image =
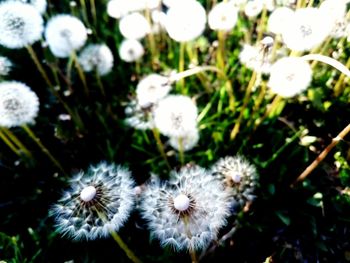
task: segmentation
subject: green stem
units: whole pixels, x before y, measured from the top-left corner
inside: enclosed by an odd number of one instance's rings
[[[104,87],[100,76],[97,70],[95,70],[95,74],[97,82],[98,85],[103,96],[106,97],[106,95]]]
[[[179,154],[181,166],[183,166],[185,162],[184,153],[183,138],[180,137],[178,140],[179,150]]]
[[[14,153],[20,157],[21,157],[21,154],[19,149],[17,149],[15,145],[6,137],[4,133],[0,130],[0,137],[4,142]]]
[[[120,247],[125,253],[130,260],[135,263],[142,263],[142,262],[128,247],[116,231],[110,231],[110,233],[113,238],[118,244]]]
[[[74,62],[74,64],[77,70],[79,76],[83,84],[84,90],[87,97],[89,96],[89,90],[87,84],[86,78],[84,73],[82,69],[78,60],[78,58],[75,51],[73,51],[71,55]]]
[[[16,135],[12,133],[9,129],[3,127],[2,129],[1,127],[2,132],[4,132],[9,139],[18,147],[21,148],[19,149],[30,158],[32,158],[32,154],[30,152],[21,142],[16,136]]]
[[[152,131],[157,144],[158,149],[165,162],[167,167],[168,167],[169,170],[171,170],[171,167],[169,163],[166,155],[164,150],[164,146],[161,140],[160,135],[157,129],[156,128],[152,128]]]
[[[93,23],[96,31],[97,27],[97,16],[96,9],[95,0],[90,0],[90,4],[91,12],[93,19]]]
[[[25,124],[26,125],[22,125],[22,127],[33,140],[41,149],[49,158],[65,175],[65,172],[61,165],[60,164],[52,155],[46,147],[41,143],[40,139],[36,137],[36,136],[33,132],[29,127],[29,126]]]
[[[81,12],[82,10],[82,14],[84,22],[88,25],[89,23],[88,19],[87,10],[85,2],[85,0],[80,0],[80,4],[82,9]]]
[[[185,58],[186,42],[181,42],[180,45],[179,55],[179,59],[178,72],[180,73],[184,71],[185,63]],[[182,95],[183,94],[185,94],[185,83],[184,79],[181,79],[179,83]]]
[[[43,78],[48,86],[52,89],[54,88],[53,84],[52,83],[49,79],[49,78],[44,69],[39,61],[39,60],[32,46],[28,45],[26,48],[36,66],[40,73]]]

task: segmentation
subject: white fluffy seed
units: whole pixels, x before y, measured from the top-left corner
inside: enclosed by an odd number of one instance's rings
[[[96,195],[96,188],[93,186],[88,186],[86,187],[82,190],[80,194],[80,198],[85,202],[88,202],[92,200]]]
[[[184,211],[188,209],[190,204],[190,199],[185,194],[181,194],[174,198],[174,207],[179,211]]]

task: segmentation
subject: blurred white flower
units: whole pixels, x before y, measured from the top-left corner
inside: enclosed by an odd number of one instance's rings
[[[238,11],[237,9],[232,2],[220,2],[212,8],[208,15],[208,23],[210,28],[214,30],[219,30],[228,31],[232,30],[235,25],[237,21],[238,15]]]
[[[309,64],[304,60],[300,58],[296,57],[286,57],[279,60],[273,64],[270,70],[270,76],[268,84],[272,91],[280,96],[287,98],[297,95],[306,90],[310,83],[312,79],[312,70]]]
[[[1,45],[7,48],[14,49],[22,48],[26,46],[31,45],[40,39],[42,35],[43,29],[43,19],[39,12],[30,4],[23,3],[19,1],[6,1],[0,3],[0,45]]]
[[[112,70],[114,58],[112,53],[108,46],[104,44],[91,44],[87,46],[81,51],[81,52],[78,58],[78,60],[82,67],[84,71],[89,72],[95,70],[99,73],[98,74],[102,76],[107,74]]]
[[[119,29],[124,38],[131,39],[136,39],[138,40],[144,38],[151,31],[151,27],[149,23],[145,17],[141,14],[137,12],[135,12],[127,15],[121,18],[119,22]]]
[[[69,57],[73,51],[80,49],[85,43],[87,39],[87,30],[82,22],[77,18],[73,16],[65,14],[61,14],[53,17],[48,21],[45,31],[45,38],[51,51],[56,57],[63,58]]]
[[[154,111],[154,119],[155,125],[159,130],[162,134],[171,137],[186,137],[189,131],[196,129],[197,123],[197,118],[198,112],[197,107],[190,97],[182,95],[170,95],[160,101],[156,107]]]
[[[213,175],[221,180],[229,191],[232,201],[233,208],[237,208],[237,206],[243,207],[247,201],[252,201],[255,197],[254,192],[257,186],[258,182],[258,178],[256,168],[252,165],[244,158],[238,155],[233,157],[231,156],[227,156],[218,160],[212,167],[211,171]]]
[[[199,140],[199,133],[197,128],[192,130],[191,130],[183,137],[170,137],[169,142],[170,146],[179,151],[181,146],[181,148],[184,151],[188,151],[195,147],[197,144]]]
[[[169,8],[175,5],[185,5],[188,3],[186,2],[193,1],[197,1],[195,0],[163,0],[163,2],[162,0],[163,4]]]
[[[144,54],[144,49],[142,45],[138,40],[132,39],[124,39],[121,43],[119,49],[119,55],[122,60],[126,62],[133,62],[139,60]]]
[[[151,105],[156,103],[167,95],[171,89],[171,85],[168,77],[165,77],[158,74],[150,74],[141,80],[138,84],[136,90],[136,94],[138,103],[143,107],[147,107]]]
[[[47,5],[47,1],[45,0],[21,0],[22,2],[30,4],[36,9],[37,9],[40,14],[44,14],[46,11]]]
[[[19,126],[30,123],[33,123],[38,114],[39,108],[39,100],[37,96],[28,86],[23,83],[15,81],[8,81],[0,83],[0,126],[7,127],[7,128]]]
[[[6,57],[0,56],[0,76],[7,76],[11,70],[12,64],[12,62]]]
[[[270,15],[268,21],[268,30],[273,33],[276,34],[281,34],[292,20],[294,16],[294,11],[291,9],[287,7],[279,7],[274,10]]]
[[[141,106],[136,100],[132,100],[127,106],[125,110],[126,117],[125,122],[127,125],[136,129],[143,130],[153,129],[154,128],[153,115],[153,106],[147,107],[141,107]]]
[[[111,231],[118,231],[124,224],[128,218],[134,204],[134,182],[131,177],[129,170],[113,164],[101,163],[95,166],[91,166],[86,173],[80,172],[69,181],[71,188],[63,193],[63,197],[53,207],[50,212],[55,219],[58,232],[71,238],[77,240],[93,240],[97,238],[109,236]]]
[[[283,41],[289,49],[297,51],[307,51],[322,43],[325,38],[330,34],[333,25],[330,20],[325,18],[323,12],[316,8],[300,8],[295,11],[293,16],[290,19],[282,33]]]
[[[142,201],[140,207],[143,218],[147,220],[151,235],[159,240],[162,246],[170,246],[177,250],[189,250],[193,251],[207,248],[210,243],[217,238],[217,234],[220,228],[226,224],[226,218],[228,215],[228,195],[219,181],[212,176],[204,169],[197,166],[181,168],[180,172],[171,172],[172,179],[163,185],[156,179],[150,182],[142,194]]]
[[[251,18],[253,18],[259,15],[262,11],[264,7],[264,1],[260,0],[250,0],[252,1],[248,1],[248,2],[245,6],[244,11],[245,15]]]
[[[206,22],[206,12],[202,5],[198,1],[189,1],[185,4],[176,4],[171,6],[167,12],[165,24],[167,32],[171,38],[178,42],[185,42],[193,40],[200,36],[203,32],[205,28]]]
[[[118,19],[129,13],[129,12],[142,11],[146,9],[154,9],[159,7],[160,5],[161,0],[109,0],[107,4],[107,11],[108,15],[114,18]]]
[[[255,47],[247,44],[246,43],[240,53],[239,58],[240,62],[250,69],[260,73],[268,74],[271,66],[270,57],[269,53],[263,53],[266,51],[261,47]]]

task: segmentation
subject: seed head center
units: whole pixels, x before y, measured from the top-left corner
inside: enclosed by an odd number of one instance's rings
[[[81,191],[80,196],[81,200],[85,202],[89,202],[94,199],[94,198],[96,195],[96,188],[93,186],[88,186],[86,187]]]

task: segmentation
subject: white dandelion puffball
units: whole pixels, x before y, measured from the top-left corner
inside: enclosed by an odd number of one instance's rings
[[[154,114],[154,119],[155,125],[163,135],[171,137],[186,137],[189,131],[196,129],[197,124],[197,120],[198,110],[196,104],[190,99],[192,98],[182,95],[169,95],[160,101],[155,109]]]
[[[287,7],[279,7],[274,10],[270,15],[268,21],[268,30],[273,33],[276,34],[281,34],[292,20],[294,16],[294,11],[291,9]]]
[[[220,2],[212,8],[208,15],[208,21],[209,27],[213,30],[217,30],[228,31],[232,30],[236,23],[238,18],[238,10],[234,5],[232,2]]]
[[[81,65],[83,70],[87,72],[92,72],[90,71],[96,70],[98,74],[102,76],[108,74],[112,70],[114,58],[112,52],[108,46],[104,44],[90,44],[83,49],[79,55],[78,60]]]
[[[138,103],[143,107],[146,107],[156,103],[167,95],[171,89],[169,78],[158,74],[150,74],[141,80],[138,84],[136,90],[136,94]]]
[[[184,151],[188,151],[192,149],[198,144],[199,138],[199,133],[198,129],[194,129],[190,131],[189,131],[186,136],[182,137],[170,137],[169,142],[170,146],[179,151],[180,151],[181,148]]]
[[[142,45],[138,40],[132,39],[124,39],[120,45],[119,50],[119,55],[122,60],[126,62],[133,62],[139,60],[144,54],[144,49]]]
[[[11,70],[12,64],[12,62],[6,57],[0,56],[0,76],[7,76]]]
[[[117,19],[118,19],[125,15],[129,12],[129,7],[128,9],[127,1],[123,0],[109,0],[107,4],[107,14],[111,17]]]
[[[68,57],[76,50],[80,49],[85,43],[87,39],[87,30],[82,22],[77,18],[71,15],[65,14],[61,14],[53,17],[48,21],[45,31],[45,38],[53,55],[59,58],[64,58]]]
[[[257,72],[267,74],[270,72],[271,65],[270,58],[270,54],[264,54],[263,52],[263,48],[260,48],[256,47],[246,44],[244,44],[243,48],[240,53],[239,58],[240,62],[246,66],[248,68]]]
[[[44,14],[46,11],[47,5],[47,1],[45,0],[21,0],[22,2],[30,4],[36,9],[37,9],[40,14]]]
[[[151,31],[151,27],[145,16],[137,12],[136,12],[129,14],[121,18],[119,22],[119,28],[120,32],[124,38],[129,39],[135,39],[139,40],[145,37]]]
[[[253,1],[248,1],[248,2],[245,6],[244,11],[245,15],[250,18],[254,18],[258,16],[262,11],[264,7],[264,1],[260,0],[251,0]]]
[[[63,235],[76,240],[93,240],[97,238],[108,237],[111,231],[118,231],[124,224],[129,216],[134,204],[134,182],[129,171],[123,167],[103,162],[95,166],[91,166],[86,173],[82,172],[79,173],[69,181],[71,188],[65,192],[60,200],[53,207],[50,212],[55,219],[57,231]]]
[[[183,5],[185,5],[187,2],[192,1],[197,1],[195,0],[163,0],[162,3],[169,8],[173,6],[178,4]]]
[[[33,123],[38,114],[39,108],[39,100],[36,94],[26,85],[20,82],[12,81],[8,81],[0,83],[0,126],[7,127],[9,128],[19,126],[26,124]]]
[[[151,232],[151,236],[159,240],[162,246],[170,246],[177,250],[188,250],[193,251],[207,248],[211,242],[217,238],[218,230],[226,224],[226,219],[229,210],[228,193],[223,188],[223,184],[204,169],[197,166],[183,168],[178,172],[172,172],[172,179],[166,183],[162,184],[156,180],[148,184],[145,191],[141,195],[142,201],[140,207],[143,218],[148,222],[148,227]]]
[[[8,1],[0,3],[0,45],[12,49],[19,49],[32,44],[40,39],[42,35],[43,30],[43,19],[39,12],[35,9],[32,5],[23,3],[18,1]]]
[[[153,107],[147,107],[145,108],[140,106],[140,105],[136,100],[132,100],[127,106],[125,109],[125,113],[127,117],[125,120],[125,122],[127,125],[136,129],[143,130],[153,129],[154,128],[153,115]]]
[[[233,157],[231,156],[227,156],[218,160],[211,168],[211,172],[214,176],[222,181],[230,193],[232,205],[235,207],[239,206],[242,207],[247,201],[251,201],[255,199],[255,190],[258,184],[258,177],[256,169],[253,165],[249,163],[246,159],[238,155]]]
[[[312,79],[312,70],[308,62],[300,58],[294,57],[285,57],[275,62],[272,66],[270,72],[270,76],[268,84],[272,91],[280,96],[287,98],[295,96],[306,90],[310,83]]]
[[[316,8],[300,8],[295,11],[293,16],[290,19],[282,33],[283,41],[289,49],[296,51],[307,51],[322,43],[325,38],[330,34],[333,25],[329,19],[325,19],[323,12]]]
[[[172,6],[168,9],[165,24],[166,30],[170,37],[171,38],[178,42],[185,42],[193,40],[200,36],[203,32],[205,28],[206,22],[206,11],[200,3],[196,1],[189,1],[184,4],[176,4]]]
[[[336,20],[343,19],[346,13],[346,2],[343,0],[326,0],[322,2],[319,8],[324,15],[324,18]]]

